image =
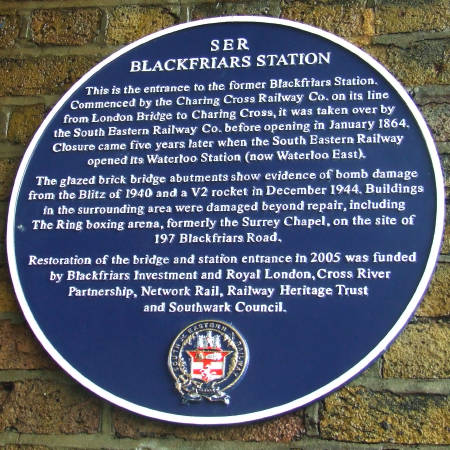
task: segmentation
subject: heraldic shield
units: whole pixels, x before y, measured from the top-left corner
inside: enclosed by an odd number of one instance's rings
[[[219,401],[229,404],[231,398],[225,391],[235,384],[244,373],[248,363],[248,349],[246,343],[236,330],[226,323],[219,321],[201,321],[193,324],[184,329],[175,339],[170,349],[168,362],[170,371],[175,379],[175,387],[181,395],[183,403],[205,399],[215,402]]]
[[[226,351],[222,350],[221,337],[217,334],[213,335],[212,331],[208,330],[206,335],[201,334],[197,335],[197,349],[186,351],[191,358],[191,368],[190,372],[193,379],[200,379],[205,382],[209,382],[214,380],[223,378],[225,374],[226,364],[226,358],[233,351]]]

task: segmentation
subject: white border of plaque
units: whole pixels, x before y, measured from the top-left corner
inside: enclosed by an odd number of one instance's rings
[[[206,19],[174,26],[145,37],[121,49],[105,59],[88,72],[68,90],[48,115],[33,138],[24,156],[18,171],[11,197],[7,230],[7,241],[8,259],[14,288],[26,319],[40,342],[57,363],[82,385],[101,397],[119,406],[148,417],[179,423],[210,425],[239,423],[258,420],[281,414],[308,404],[323,397],[342,386],[365,369],[387,348],[402,330],[414,312],[426,290],[432,275],[439,253],[444,224],[445,206],[444,183],[437,151],[431,135],[420,112],[403,87],[384,67],[369,55],[350,43],[332,34],[308,25],[282,19],[248,16],[230,16],[221,18]],[[380,74],[393,87],[412,113],[421,131],[427,146],[435,174],[436,186],[436,227],[434,237],[426,267],[415,292],[406,308],[391,330],[363,359],[336,379],[307,395],[290,402],[271,408],[246,414],[216,417],[178,415],[143,407],[112,394],[97,385],[69,364],[58,352],[42,331],[27,303],[19,278],[15,254],[14,237],[16,206],[20,189],[30,160],[42,134],[63,105],[89,78],[111,62],[136,47],[165,35],[208,24],[231,23],[250,22],[288,27],[320,36],[337,44],[359,57]]]

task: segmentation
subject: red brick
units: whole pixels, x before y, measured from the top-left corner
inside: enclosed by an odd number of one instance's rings
[[[8,320],[4,320],[0,322],[0,369],[34,369],[55,368],[55,364],[47,354],[26,325],[22,323],[17,324],[13,323]]]
[[[442,168],[444,173],[444,182],[446,193],[446,198],[448,202],[450,199],[450,155],[446,154],[441,154],[440,156]]]
[[[38,44],[67,45],[84,45],[91,42],[95,39],[99,32],[102,14],[100,9],[96,8],[80,8],[76,9],[41,9],[33,11],[31,19],[32,40]]]
[[[242,441],[251,441],[290,442],[305,432],[303,413],[292,413],[277,418],[246,425],[241,425],[222,427],[198,427],[178,425],[157,421],[147,419],[119,409],[115,409],[113,415],[113,421],[116,434],[121,437],[137,438],[161,436],[165,436],[169,435],[188,440]]]
[[[390,378],[401,378],[444,379],[450,377],[450,325],[446,323],[434,322],[428,322],[426,323],[410,324],[403,332],[384,355],[383,372],[383,377]]]
[[[281,17],[315,26],[351,40],[356,43],[365,44],[369,43],[371,37],[374,33],[374,17],[373,10],[366,7],[366,2],[360,0],[348,1],[336,1],[296,0],[289,2],[284,2]]]
[[[422,106],[421,110],[433,134],[435,141],[443,142],[450,141],[450,103],[444,103],[442,104],[430,104]]]
[[[75,56],[47,56],[38,58],[0,58],[0,96],[15,95],[20,96],[25,95],[56,94],[64,92],[68,88],[94,65],[97,60],[93,57]]]
[[[416,313],[416,316],[421,317],[439,317],[450,316],[450,297],[449,293],[450,281],[450,263],[442,263],[437,266],[431,282],[426,294]]]
[[[19,158],[0,158],[0,201],[8,199],[10,195],[18,166],[20,162]]]
[[[375,21],[377,33],[401,33],[421,31],[443,31],[448,25],[450,21],[450,9],[448,0],[383,0],[378,2],[375,8]]]
[[[441,251],[441,253],[446,254],[450,254],[450,207],[447,203],[446,210],[446,216],[445,227],[442,246]]]
[[[8,140],[14,143],[27,145],[30,139],[41,123],[45,114],[45,104],[37,104],[35,105],[29,105],[16,107],[11,114],[8,127],[7,136]]]
[[[234,1],[224,2],[211,1],[207,3],[192,4],[191,15],[192,20],[197,20],[211,17],[215,17],[231,15],[255,15],[278,16],[279,12],[278,11],[279,6],[274,3],[255,1],[248,1],[244,3]]]
[[[8,280],[0,280],[0,312],[19,312],[18,304],[16,299],[15,294],[10,281]]]
[[[356,442],[365,444],[385,442],[399,444],[450,444],[450,435],[447,430],[450,422],[450,409],[449,399],[443,395],[397,395],[387,391],[380,392],[372,391],[361,386],[355,386],[342,389],[326,398],[324,409],[321,415],[320,425],[321,435],[324,439],[351,442]]]
[[[113,10],[109,18],[108,25],[106,32],[106,42],[110,44],[122,44],[131,42],[152,33],[174,24],[176,21],[175,17],[165,8],[155,7],[127,6],[119,6]]]
[[[428,41],[420,41],[413,43],[408,48],[401,48],[393,46],[383,46],[381,45],[368,47],[366,50],[388,68],[393,74],[398,79],[406,86],[418,86],[430,84],[442,85],[450,83],[450,42],[445,40],[432,40]]]
[[[34,380],[0,383],[0,402],[2,409],[0,416],[0,431],[4,432],[13,428],[20,433],[39,433],[43,434],[60,433],[70,434],[79,433],[96,433],[99,429],[101,406],[98,400],[78,386],[55,382]]]
[[[19,17],[13,14],[11,15],[6,15],[0,14],[0,48],[5,48],[14,47],[15,43],[20,31],[19,22]]]

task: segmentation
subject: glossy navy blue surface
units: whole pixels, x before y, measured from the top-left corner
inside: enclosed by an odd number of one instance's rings
[[[319,35],[276,24],[238,22],[201,25],[167,34],[131,49],[90,76],[65,102],[42,133],[29,160],[17,197],[14,242],[18,278],[28,305],[41,330],[57,351],[75,370],[101,388],[117,397],[146,408],[182,416],[228,417],[262,411],[294,401],[330,383],[361,361],[392,329],[410,301],[424,272],[435,231],[436,201],[435,175],[423,135],[407,105],[387,80],[358,55]],[[220,82],[302,78],[332,79],[336,76],[377,79],[376,91],[389,92],[388,104],[396,106],[395,117],[404,117],[411,126],[406,129],[382,130],[385,135],[405,135],[402,146],[364,144],[365,160],[272,161],[248,163],[122,165],[93,168],[86,165],[89,157],[144,156],[154,151],[82,152],[52,153],[54,129],[90,128],[93,124],[63,124],[64,114],[83,116],[106,111],[69,109],[71,101],[131,99],[142,95],[108,95],[95,98],[86,95],[86,86],[142,86]],[[35,177],[41,175],[55,178],[147,174],[163,175],[257,173],[281,170],[323,172],[330,168],[346,171],[363,169],[419,170],[419,178],[402,184],[424,186],[424,193],[415,195],[371,195],[373,201],[388,198],[407,201],[406,212],[370,210],[363,215],[374,219],[384,214],[398,217],[416,215],[415,226],[286,227],[277,230],[282,242],[267,243],[156,245],[154,239],[155,230],[32,231],[31,220],[41,216],[43,205],[53,206],[50,202],[28,201],[29,190],[37,190]],[[119,254],[123,256],[153,254],[169,256],[235,255],[309,255],[317,251],[371,255],[375,252],[417,254],[416,263],[368,263],[359,266],[392,271],[391,280],[375,280],[285,280],[286,284],[334,287],[338,282],[350,286],[368,285],[370,296],[334,296],[324,298],[275,295],[269,300],[256,296],[218,299],[205,297],[149,298],[140,296],[140,285],[182,287],[190,283],[183,281],[141,282],[137,281],[71,282],[54,283],[48,280],[50,270],[65,272],[69,267],[29,266],[29,255],[96,257]],[[226,321],[236,327],[245,338],[251,355],[247,372],[238,385],[229,390],[232,400],[228,406],[206,402],[183,406],[175,390],[166,363],[169,347],[180,330],[193,322],[210,318]],[[331,64],[213,70],[197,70],[130,73],[130,61],[211,56],[209,45],[211,40],[242,36],[248,40],[250,47],[243,55],[275,54],[308,51],[332,53]],[[354,270],[358,265],[341,262],[328,264],[314,263],[274,265],[170,265],[157,268],[141,265],[112,265],[109,259],[107,266],[76,266],[73,270],[158,271],[215,271],[230,268],[247,271],[256,269],[287,270],[294,268],[315,272],[321,267],[337,271]],[[282,301],[287,313],[143,313],[143,304],[176,301],[180,303],[234,303],[240,300],[258,304]],[[187,198],[54,201],[58,205],[182,204],[200,203],[205,206],[212,200],[222,203],[250,203],[263,197],[205,198]],[[67,297],[67,285],[102,287],[129,286],[138,294],[137,298],[107,297]],[[289,186],[328,186],[338,180],[318,180],[311,182],[209,183],[209,188],[263,186],[267,184]],[[216,220],[224,215],[216,213],[174,214],[133,217],[137,220],[165,219],[170,216],[182,219],[209,217]],[[169,125],[198,126],[197,120],[111,124],[120,127],[148,127]],[[215,146],[208,150],[170,150],[166,154],[213,152],[244,153],[251,147],[219,149]],[[69,144],[93,142],[130,142],[134,136],[116,138],[60,139]],[[271,202],[318,201],[318,196],[298,198],[274,195],[264,199]],[[269,118],[210,121],[220,126],[227,122],[266,123],[277,122]],[[231,282],[240,287],[251,284],[261,287],[278,286],[271,279],[245,282]],[[188,136],[150,136],[146,138],[149,142],[187,140]],[[211,230],[218,233],[241,234],[255,230],[239,227]],[[330,151],[335,145],[288,148],[294,150]],[[219,284],[225,293],[230,280],[197,281],[191,284]],[[167,184],[162,189],[190,189],[195,183]],[[328,96],[350,89],[332,86],[319,91]],[[321,130],[321,136],[346,136],[348,131]],[[242,214],[255,218],[274,218],[274,213],[261,212]],[[189,114],[192,108],[173,106],[158,110],[168,112],[185,111]],[[336,119],[340,116],[320,117],[315,115],[297,119],[307,121]],[[90,186],[108,193],[127,186]],[[259,147],[258,152],[272,154],[283,148]],[[306,100],[299,107],[315,108],[323,105]],[[356,102],[340,101],[331,104],[352,108]],[[193,228],[185,231],[200,236],[208,230]],[[344,200],[328,193],[320,201]],[[70,216],[74,220],[100,220],[90,216]],[[375,106],[381,102],[366,100],[356,105]],[[314,89],[283,90],[290,93],[308,93]],[[231,137],[249,139],[249,133],[234,133]],[[138,107],[119,111],[133,114],[143,109]],[[165,93],[163,97],[175,100],[180,94]],[[356,115],[339,120],[367,120]],[[368,87],[354,86],[354,92],[365,92]],[[263,131],[258,136],[270,139],[274,135]],[[266,109],[293,106],[276,103]],[[56,194],[61,190],[56,186],[45,189]],[[320,212],[308,212],[309,217],[320,218]],[[333,213],[333,217],[349,217],[348,213]],[[214,92],[203,92],[210,97],[224,95]],[[208,139],[208,135],[197,132],[196,138]],[[131,218],[108,216],[112,220],[127,220]],[[369,118],[375,120],[385,117],[378,113]],[[202,109],[214,111],[215,107],[206,104]],[[258,92],[273,94],[276,90],[266,89]],[[290,133],[277,132],[282,137],[294,136]],[[239,95],[258,94],[238,90]],[[354,180],[362,185],[372,180]],[[351,194],[357,200],[369,197]],[[340,145],[343,150],[354,146]],[[242,215],[227,215],[239,219]]]

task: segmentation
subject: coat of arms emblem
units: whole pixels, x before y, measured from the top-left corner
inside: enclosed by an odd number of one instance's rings
[[[221,401],[228,405],[231,397],[225,392],[239,380],[246,370],[248,362],[248,351],[246,343],[237,331],[232,327],[224,322],[213,320],[204,320],[192,324],[181,331],[174,341],[170,349],[168,363],[170,371],[175,380],[175,387],[180,394],[184,403],[206,399],[210,401]]]

